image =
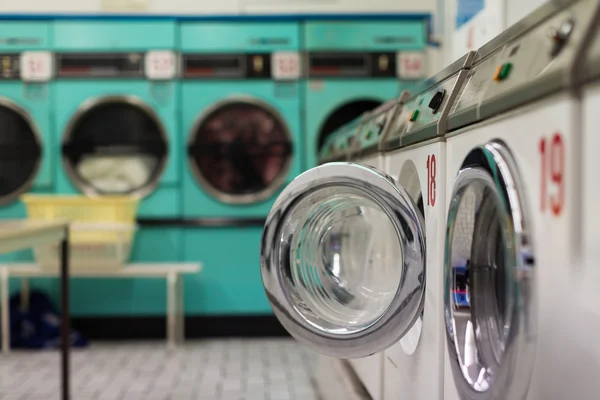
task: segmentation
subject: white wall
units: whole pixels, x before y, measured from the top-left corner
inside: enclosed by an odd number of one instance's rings
[[[63,13],[70,12],[135,12],[200,14],[223,13],[308,13],[331,12],[341,13],[346,12],[380,12],[384,11],[399,12],[435,12],[437,0],[422,0],[417,2],[409,0],[263,0],[53,0],[0,0],[0,11],[7,12]]]

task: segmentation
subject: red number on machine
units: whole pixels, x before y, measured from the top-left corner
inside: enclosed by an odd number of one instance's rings
[[[274,67],[272,73],[274,78],[283,80],[296,79],[300,78],[300,57],[299,53],[295,52],[278,52],[272,54],[272,62]]]
[[[431,207],[435,206],[436,198],[436,193],[437,185],[436,181],[437,169],[437,164],[435,154],[430,154],[427,159],[427,175],[428,179],[427,188],[427,205],[431,206]]]
[[[20,57],[21,69],[20,73],[23,80],[29,82],[45,82],[51,79],[53,71],[53,59],[51,53],[46,51],[29,51],[27,52],[23,52]]]
[[[550,209],[552,215],[559,216],[564,208],[565,194],[564,172],[565,168],[565,151],[563,138],[560,133],[556,133],[550,138],[541,138],[539,146],[541,164],[540,199],[540,206],[542,213]]]
[[[175,53],[171,51],[151,51],[146,54],[145,70],[146,76],[150,79],[164,80],[173,79],[176,74],[176,62]]]

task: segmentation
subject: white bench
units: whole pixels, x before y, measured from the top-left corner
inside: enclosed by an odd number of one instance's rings
[[[167,308],[166,322],[167,326],[167,344],[169,348],[175,348],[177,344],[184,341],[184,321],[183,282],[182,275],[198,273],[203,266],[198,263],[159,263],[153,264],[133,263],[119,269],[99,270],[72,269],[69,274],[71,278],[116,278],[120,279],[127,278],[162,278],[166,280],[167,288],[167,294],[166,298]],[[11,264],[0,266],[0,287],[2,291],[0,302],[3,310],[8,310],[9,297],[7,288],[9,278],[21,278],[23,306],[27,306],[29,295],[29,279],[43,277],[59,277],[59,271],[44,269],[35,264]],[[11,334],[8,325],[9,318],[3,318],[1,329],[2,336]],[[7,353],[10,349],[4,348],[4,343],[10,343],[6,336],[3,342],[3,352]]]

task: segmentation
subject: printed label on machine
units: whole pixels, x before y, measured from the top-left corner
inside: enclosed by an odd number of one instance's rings
[[[20,76],[23,81],[30,82],[47,82],[52,78],[54,70],[54,60],[52,54],[48,51],[29,51],[21,53],[20,62]]]
[[[145,74],[148,79],[157,80],[170,80],[176,78],[177,68],[177,58],[175,52],[166,50],[164,51],[149,51],[145,57]]]
[[[414,80],[424,78],[426,74],[426,69],[425,54],[422,52],[406,52],[405,51],[397,53],[397,74],[400,79]]]
[[[292,80],[299,79],[301,75],[301,63],[300,54],[296,52],[277,52],[272,54],[272,75],[275,80]]]

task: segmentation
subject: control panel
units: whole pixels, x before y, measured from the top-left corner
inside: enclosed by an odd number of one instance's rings
[[[445,127],[438,126],[438,122],[446,117],[466,76],[466,71],[473,59],[474,53],[470,53],[465,56],[430,79],[426,81],[426,87],[408,100],[403,106],[401,112],[394,120],[393,124],[390,128],[390,132],[387,136],[383,147],[390,149],[411,144],[445,134]]]
[[[361,129],[360,134],[356,136],[358,149],[360,155],[363,155],[371,151],[376,151],[380,141],[391,124],[394,115],[398,110],[399,105],[397,100],[393,99],[383,104],[367,114]]]
[[[26,51],[21,53],[0,53],[0,80],[19,80],[32,83],[41,83],[50,81],[54,75],[54,58],[51,52],[45,51]]]
[[[144,54],[141,52],[130,52],[128,53],[63,53],[57,55],[57,78],[144,78]]]
[[[600,30],[598,30],[592,38],[590,48],[586,51],[586,55],[583,66],[580,70],[581,72],[579,77],[578,83],[585,83],[593,79],[597,79],[600,75]]]
[[[337,130],[329,135],[320,150],[319,155],[319,159],[321,163],[349,158],[350,154],[358,150],[356,139],[361,132],[365,119],[365,115],[363,114],[349,123],[341,127]]]
[[[185,54],[182,58],[182,73],[184,79],[200,79],[204,80],[219,79],[263,79],[286,80],[298,80],[301,75],[301,67],[300,54],[296,52],[276,52],[274,53],[230,53],[208,54]]]
[[[395,78],[397,75],[397,60],[396,53],[390,52],[358,52],[336,53],[317,52],[307,54],[307,72],[309,78]]]
[[[20,79],[20,54],[0,54],[0,80],[16,80]]]
[[[593,21],[594,9],[598,7],[597,0],[582,0],[533,25],[527,32],[507,43],[501,57],[488,61],[489,66],[485,70],[488,82],[488,87],[481,102],[480,112],[484,118],[489,116],[559,90],[569,84],[569,78],[575,65],[577,55],[585,35],[597,21]]]
[[[490,78],[496,73],[498,65],[502,65],[503,56],[505,47],[501,46],[494,51],[476,60],[473,65],[466,74],[465,82],[462,86],[457,95],[457,99],[454,103],[450,111],[448,125],[450,131],[472,123],[476,122],[478,118],[477,110],[489,87],[494,81]]]

